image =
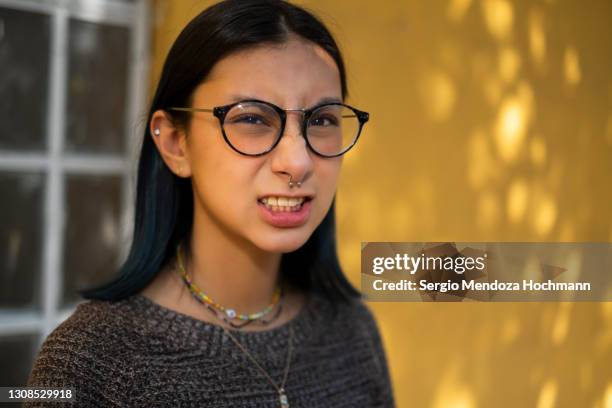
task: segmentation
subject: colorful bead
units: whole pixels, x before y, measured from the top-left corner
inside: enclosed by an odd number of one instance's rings
[[[276,287],[271,303],[266,308],[259,312],[246,315],[247,314],[237,314],[235,310],[230,308],[227,308],[213,301],[210,297],[205,294],[193,283],[191,278],[187,273],[183,265],[181,253],[181,246],[180,243],[177,247],[177,260],[179,272],[186,285],[197,298],[202,300],[216,309],[227,315],[231,319],[238,319],[244,321],[257,320],[272,311],[279,301],[281,296],[281,291],[280,287]]]

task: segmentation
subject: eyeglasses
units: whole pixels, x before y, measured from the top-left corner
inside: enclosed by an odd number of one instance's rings
[[[287,112],[301,112],[303,117],[301,125],[302,135],[305,139],[308,147],[317,155],[328,158],[340,156],[344,154],[356,144],[364,125],[369,119],[369,114],[345,104],[333,102],[321,104],[309,109],[283,109],[269,102],[251,99],[209,109],[172,107],[168,110],[194,112],[212,112],[214,116],[218,118],[224,139],[231,148],[242,155],[251,156],[260,156],[269,152],[277,146],[284,132],[287,119]]]

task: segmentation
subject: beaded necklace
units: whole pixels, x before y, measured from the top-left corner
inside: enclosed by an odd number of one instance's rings
[[[259,320],[261,323],[266,324],[271,322],[261,319],[273,310],[276,305],[279,305],[278,311],[272,319],[273,320],[280,314],[282,307],[280,303],[283,294],[280,286],[276,288],[271,301],[269,305],[259,312],[248,314],[237,313],[234,308],[227,308],[214,301],[207,295],[195,284],[187,273],[184,266],[182,258],[181,244],[178,244],[176,253],[178,270],[184,282],[196,299],[203,303],[217,316],[234,328],[241,328],[248,324]],[[237,320],[242,323],[235,323],[231,320]]]
[[[288,325],[289,333],[287,359],[282,380],[279,386],[276,384],[270,375],[237,339],[232,334],[228,329],[222,326],[224,331],[241,351],[247,355],[247,356],[276,390],[278,394],[279,402],[281,408],[289,408],[289,403],[287,394],[284,387],[286,383],[289,372],[293,348],[293,327],[292,322]],[[211,310],[217,309],[223,312],[229,317],[230,315],[229,311],[233,311],[233,309],[228,309],[216,303],[201,291],[192,281],[186,272],[182,260],[180,248],[180,243],[177,247],[177,260],[178,268],[184,282],[194,297],[201,303],[206,306]],[[247,320],[247,322],[237,326],[230,321],[224,319],[227,323],[236,328],[240,328],[247,324],[264,316],[282,299],[282,291],[278,287],[274,295],[272,303],[263,311],[248,315],[230,313],[235,318],[245,317],[241,320]],[[280,313],[282,304],[280,304],[274,320]],[[269,321],[261,321],[267,324]]]

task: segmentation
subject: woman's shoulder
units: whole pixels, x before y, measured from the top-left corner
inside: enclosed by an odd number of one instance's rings
[[[101,350],[125,339],[125,335],[134,328],[134,314],[130,312],[130,300],[113,301],[97,300],[88,300],[78,304],[73,312],[50,333],[44,341],[43,346],[61,345],[64,350],[78,350],[83,351],[92,345],[95,350]]]
[[[370,307],[362,297],[356,297],[344,299],[333,299],[327,296],[320,294],[312,294],[310,302],[310,307],[314,312],[313,324],[316,332],[320,332],[323,338],[322,341],[327,341],[333,332],[335,337],[339,340],[343,339],[348,342],[359,339],[369,343],[379,344],[381,340],[378,325],[375,316]]]
[[[130,316],[125,309],[130,304],[124,301],[115,302],[96,300],[90,300],[79,304],[70,316],[55,328],[45,339],[38,353],[28,380],[28,387],[50,387],[73,388],[78,401],[86,406],[90,403],[94,405],[101,401],[110,403],[125,392],[133,365],[133,353],[126,336],[129,331]]]
[[[339,350],[344,350],[341,359],[343,367],[350,366],[355,367],[355,371],[369,377],[369,382],[374,385],[380,404],[375,406],[394,406],[393,399],[393,393],[386,354],[378,323],[370,305],[361,297],[357,297],[343,301],[336,301],[328,300],[318,297],[317,302],[322,316],[326,316],[325,324],[321,324],[317,333],[323,332],[322,336],[312,337],[313,345],[320,350],[328,349]]]
[[[317,305],[323,310],[327,311],[329,315],[333,317],[334,320],[341,320],[353,322],[356,322],[362,325],[366,325],[369,329],[375,329],[377,327],[374,315],[370,307],[362,297],[355,297],[333,301],[326,298],[321,295],[315,295],[314,298]]]

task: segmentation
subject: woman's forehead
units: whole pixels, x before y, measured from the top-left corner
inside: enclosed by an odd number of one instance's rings
[[[319,46],[311,42],[293,38],[283,44],[264,44],[232,54],[222,59],[214,66],[209,75],[196,92],[196,101],[198,93],[227,95],[238,94],[247,94],[276,99],[281,104],[331,97],[341,98],[341,84],[339,70],[333,58]]]

